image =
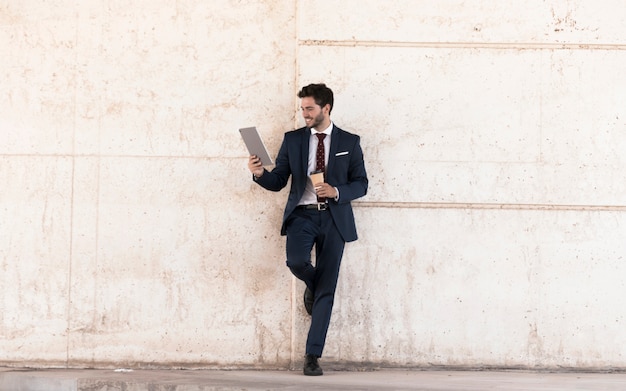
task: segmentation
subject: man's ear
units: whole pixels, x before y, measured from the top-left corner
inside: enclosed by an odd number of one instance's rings
[[[323,108],[324,113],[329,114],[330,112],[330,104],[327,103]]]

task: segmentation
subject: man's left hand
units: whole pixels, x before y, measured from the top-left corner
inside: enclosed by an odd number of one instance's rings
[[[319,184],[315,184],[315,188],[317,196],[322,197],[334,199],[337,197],[337,192],[335,188],[327,183],[317,183]]]

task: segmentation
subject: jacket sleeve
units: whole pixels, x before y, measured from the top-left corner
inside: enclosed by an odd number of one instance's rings
[[[253,180],[265,189],[272,191],[279,191],[287,185],[289,177],[291,174],[291,169],[289,163],[289,158],[286,140],[284,138],[277,157],[275,166],[271,171],[265,170],[262,176],[258,178],[253,176]]]

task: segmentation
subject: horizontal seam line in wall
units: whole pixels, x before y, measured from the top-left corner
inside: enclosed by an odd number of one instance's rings
[[[529,50],[626,50],[626,44],[604,44],[582,43],[528,43],[496,42],[492,43],[484,42],[420,42],[398,41],[371,41],[349,40],[301,40],[300,44],[304,46],[332,46],[355,47],[403,47],[426,48],[449,48],[472,49],[506,49]]]
[[[63,153],[0,153],[0,158],[7,157],[57,157],[70,158],[74,157],[105,158],[169,158],[192,159],[229,159],[233,160],[244,159],[247,163],[248,155],[235,156],[201,155],[151,155],[129,154],[101,154],[79,153],[75,154]],[[534,165],[543,163],[540,159],[530,160],[483,160],[445,160],[423,159],[419,160],[401,159],[394,159],[398,162],[425,163],[456,164],[496,164],[519,165]]]
[[[478,209],[501,210],[535,210],[558,211],[609,211],[626,212],[626,206],[622,205],[573,205],[551,204],[518,204],[496,203],[477,203],[425,202],[372,202],[357,201],[353,202],[354,207],[371,208],[387,208],[410,209]]]
[[[206,156],[196,156],[190,155],[186,156],[180,155],[125,155],[121,154],[117,155],[113,154],[39,154],[26,154],[28,153],[21,154],[15,153],[17,154],[0,154],[0,158],[7,158],[16,157],[25,158],[23,157],[32,158],[124,158],[139,159],[143,158],[152,159],[169,158],[178,159],[195,159],[199,160],[222,159],[245,159],[247,162],[247,156],[237,157]]]

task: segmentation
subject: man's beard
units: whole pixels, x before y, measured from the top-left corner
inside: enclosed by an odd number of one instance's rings
[[[309,128],[314,128],[318,130],[323,130],[321,129],[317,129],[318,126],[321,125],[324,119],[324,117],[322,113],[319,114],[319,115],[313,118],[311,123],[309,126]]]

